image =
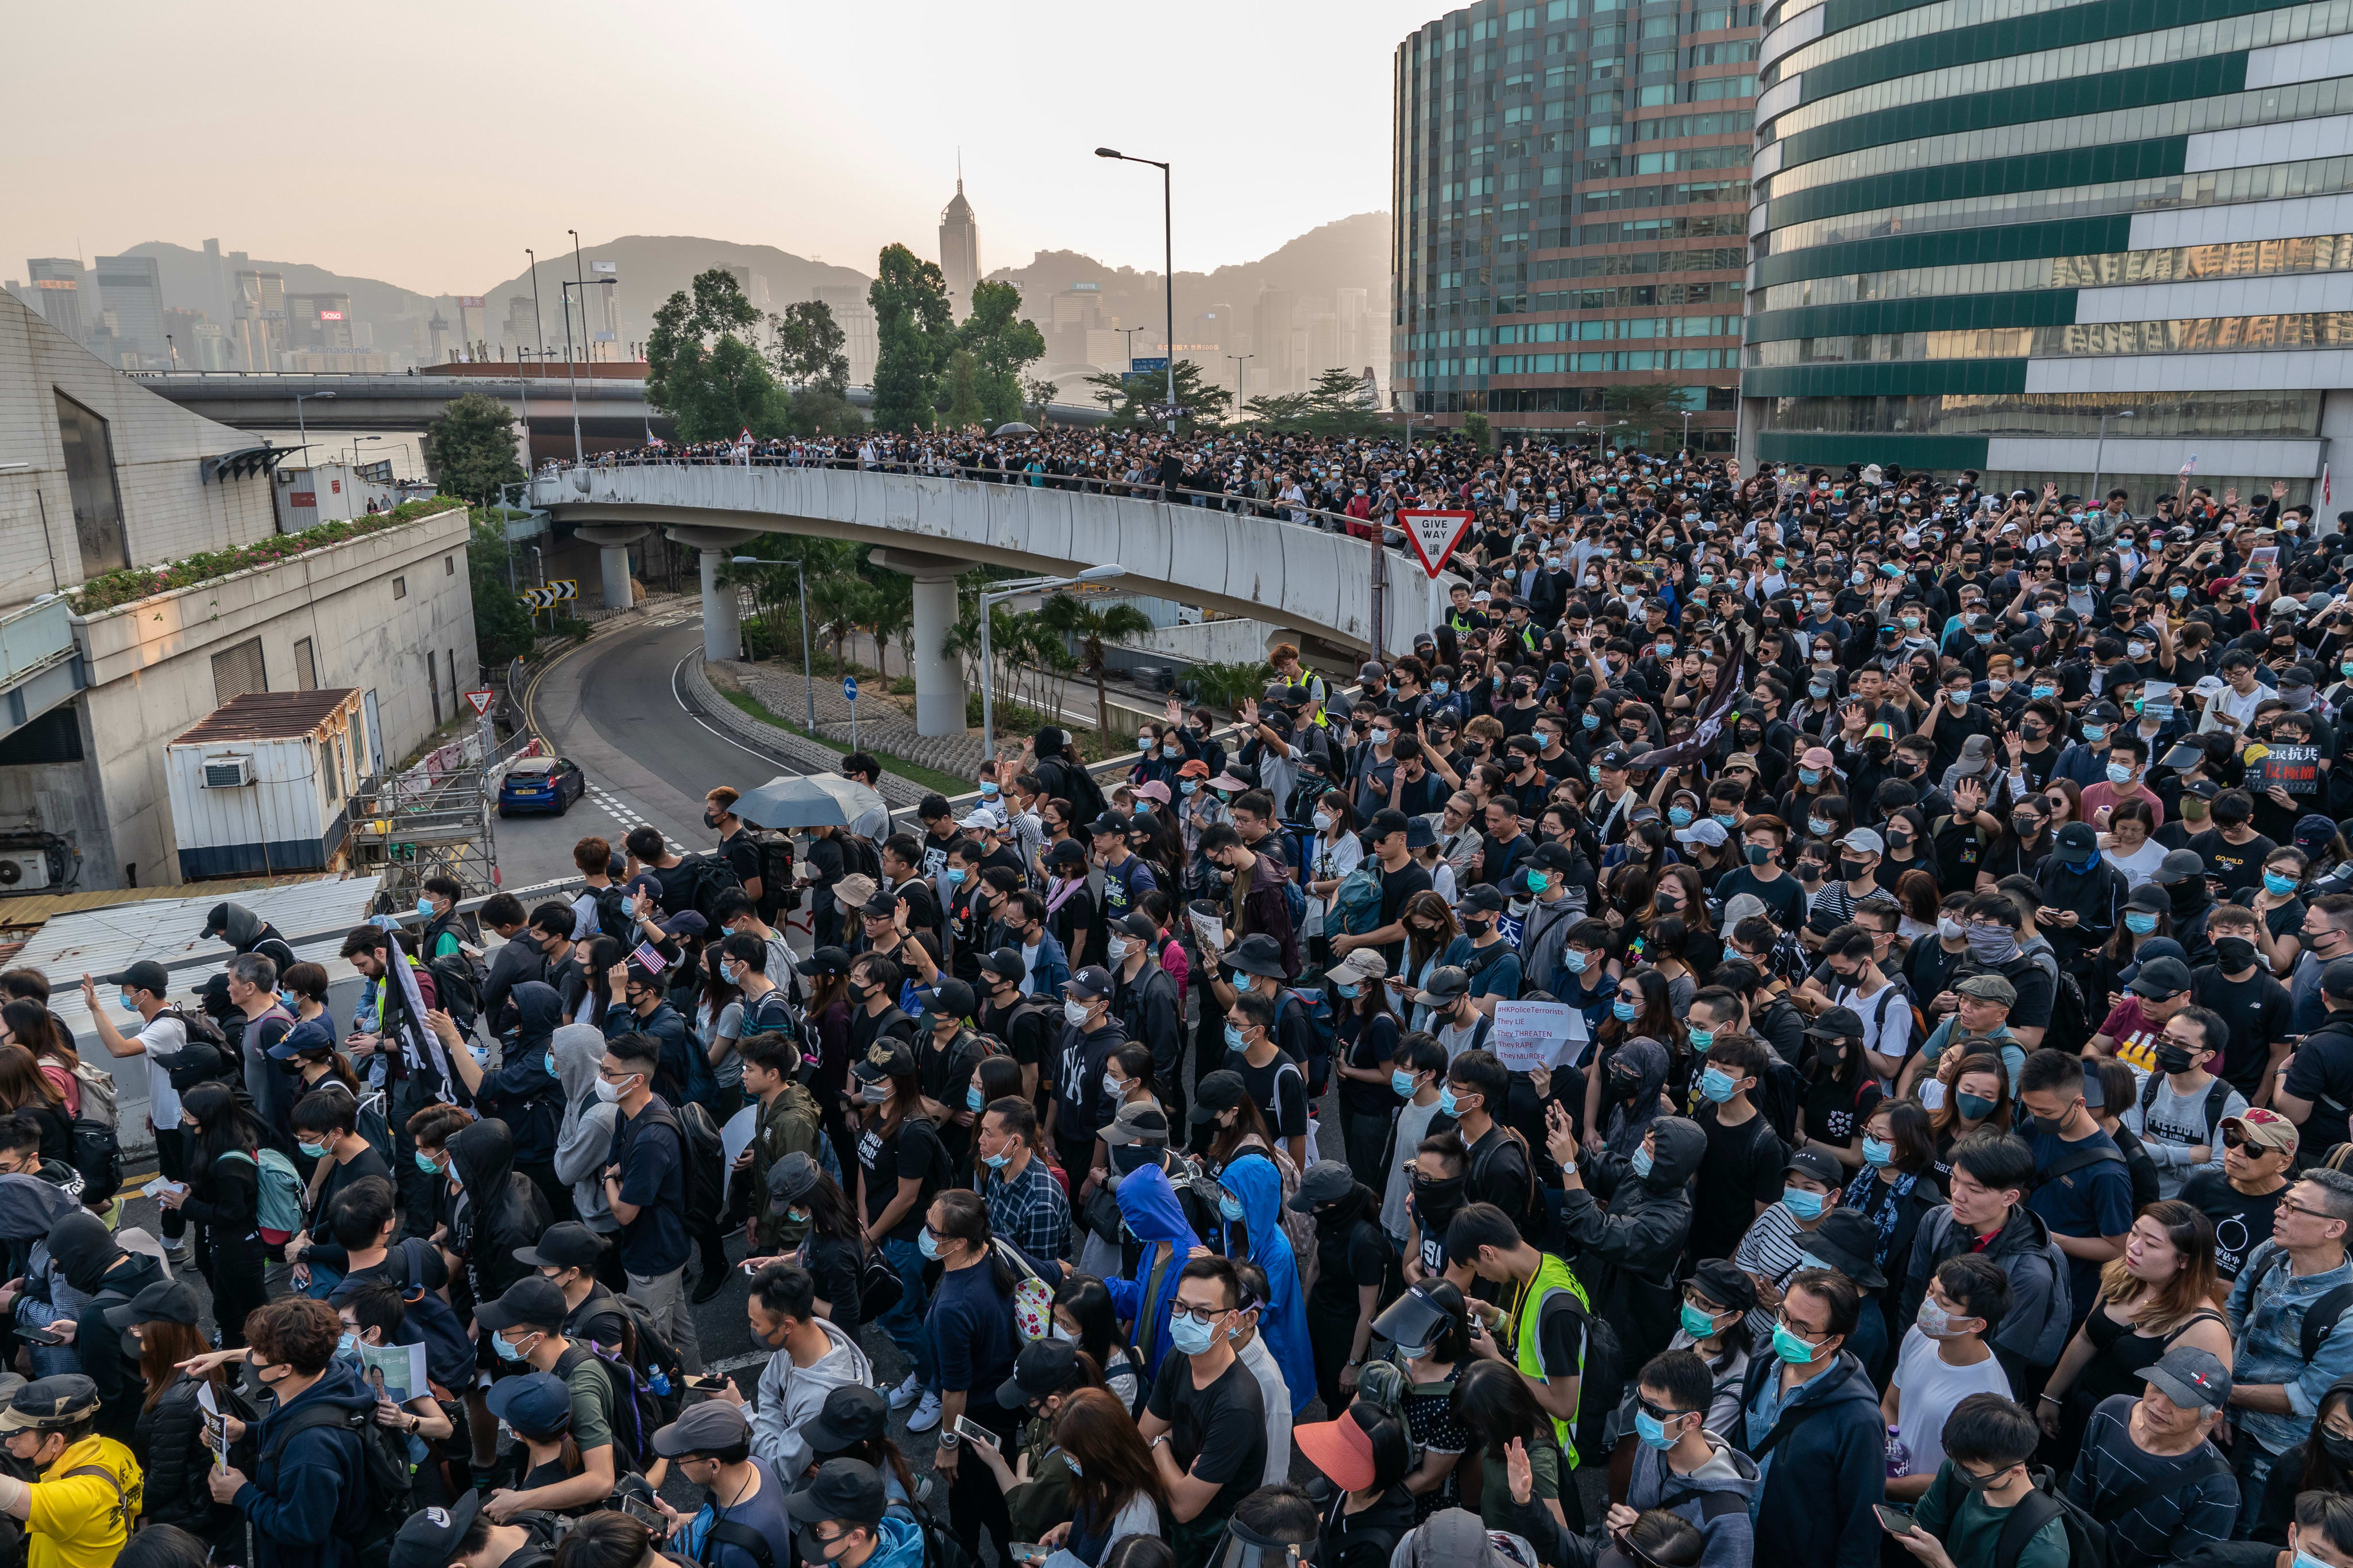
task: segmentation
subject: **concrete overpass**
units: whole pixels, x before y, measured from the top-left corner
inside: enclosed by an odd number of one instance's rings
[[[628,548],[654,526],[700,551],[707,658],[734,658],[738,644],[736,595],[718,582],[728,554],[763,531],[816,536],[883,547],[879,564],[913,575],[918,730],[929,736],[965,729],[965,688],[960,663],[942,647],[957,616],[956,576],[977,564],[1066,576],[1092,564],[1116,563],[1127,570],[1122,586],[1253,618],[1356,657],[1372,647],[1374,551],[1368,542],[1319,528],[1191,504],[971,479],[851,469],[676,463],[573,468],[534,482],[533,502],[578,525],[577,535],[602,547],[607,603],[627,604]],[[1440,620],[1453,577],[1434,580],[1396,549],[1385,552],[1385,641],[1395,647]]]
[[[472,393],[496,397],[522,421],[527,406],[529,429],[543,456],[556,443],[568,454],[573,426],[574,384],[558,369],[543,377],[535,369],[528,377],[461,375],[154,373],[136,377],[142,386],[218,422],[246,430],[280,432],[310,426],[364,432],[422,432],[451,401]],[[646,399],[644,380],[582,375],[577,383],[579,426],[584,440],[640,445],[649,434],[674,440],[676,430]],[[1048,412],[1051,423],[1091,426],[1105,420],[1105,410],[1096,405],[1054,405]],[[871,405],[870,389],[853,386],[848,396],[857,407]],[[298,418],[297,395],[304,399]]]

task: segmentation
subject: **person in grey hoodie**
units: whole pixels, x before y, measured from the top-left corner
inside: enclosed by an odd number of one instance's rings
[[[563,1106],[554,1163],[555,1176],[571,1189],[575,1217],[609,1241],[617,1242],[619,1226],[606,1198],[602,1176],[609,1156],[618,1108],[600,1100],[594,1090],[606,1044],[603,1033],[591,1025],[574,1024],[558,1026],[551,1037]]]
[[[758,1379],[759,1404],[752,1423],[752,1452],[767,1462],[778,1477],[798,1478],[812,1460],[812,1448],[802,1429],[818,1415],[830,1393],[843,1385],[874,1386],[872,1363],[851,1333],[817,1313],[814,1279],[803,1268],[791,1263],[771,1263],[753,1279],[746,1312],[754,1342],[773,1351]],[[721,1398],[741,1402],[731,1384]]]
[[[1611,1505],[1605,1526],[1612,1531],[1630,1529],[1638,1514],[1658,1507],[1674,1511],[1699,1530],[1705,1543],[1699,1568],[1751,1568],[1754,1542],[1750,1509],[1759,1479],[1757,1464],[1704,1425],[1714,1396],[1714,1380],[1706,1362],[1692,1350],[1662,1352],[1641,1368],[1635,1385],[1634,1447],[1624,1502]]]
[[[1626,1156],[1606,1148],[1586,1154],[1580,1168],[1578,1141],[1565,1108],[1556,1100],[1547,1104],[1547,1147],[1561,1172],[1552,1250],[1576,1260],[1595,1312],[1616,1326],[1624,1362],[1640,1363],[1665,1347],[1679,1323],[1678,1264],[1690,1231],[1693,1211],[1685,1185],[1705,1153],[1707,1135],[1694,1121],[1675,1115],[1651,1119],[1644,1136]]]
[[[1915,1318],[1936,1268],[1948,1258],[1974,1251],[2000,1264],[2010,1284],[2011,1300],[1990,1343],[2015,1386],[2030,1386],[2026,1373],[2055,1365],[2070,1337],[2072,1300],[2068,1265],[2041,1218],[2023,1205],[2034,1179],[2034,1157],[2022,1139],[1986,1128],[1957,1142],[1948,1155],[1953,1167],[1948,1202],[1930,1211],[1920,1222],[1894,1319],[1888,1325],[1890,1342],[1899,1346]]]

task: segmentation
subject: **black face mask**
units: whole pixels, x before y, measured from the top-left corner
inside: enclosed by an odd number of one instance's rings
[[[1412,1181],[1412,1196],[1418,1216],[1422,1220],[1426,1228],[1457,1211],[1462,1205],[1466,1177],[1433,1178],[1417,1174]]]
[[[2225,973],[2234,973],[2250,967],[2256,963],[2256,948],[2252,942],[2244,938],[2219,937],[2213,941],[2219,967]]]
[[[1842,877],[1845,880],[1851,882],[1862,879],[1867,869],[1866,863],[1854,859],[1842,858],[1840,863],[1840,867]]]
[[[2342,1436],[2324,1427],[2316,1427],[2315,1431],[2324,1451],[2340,1466],[2353,1467],[2353,1437]]]
[[[2193,1055],[2189,1050],[2170,1045],[2159,1045],[2155,1051],[2158,1067],[2168,1075],[2187,1072],[2192,1064]]]

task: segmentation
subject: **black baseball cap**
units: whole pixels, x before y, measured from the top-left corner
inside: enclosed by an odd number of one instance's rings
[[[827,1460],[807,1479],[800,1483],[786,1499],[786,1513],[795,1521],[805,1523],[841,1520],[871,1528],[881,1522],[887,1502],[882,1482],[872,1467],[860,1460],[844,1458]]]
[[[139,960],[111,978],[120,987],[144,990],[159,996],[166,995],[169,986],[169,975],[164,965],[153,960]]]
[[[1199,1079],[1195,1088],[1194,1103],[1188,1113],[1189,1121],[1197,1125],[1211,1121],[1219,1113],[1244,1103],[1248,1098],[1247,1086],[1240,1074],[1229,1069],[1219,1069]],[[2353,960],[2343,961],[2353,968]]]
[[[1074,1344],[1050,1337],[1028,1342],[1018,1353],[1013,1373],[997,1391],[997,1401],[1003,1409],[1021,1410],[1030,1400],[1043,1399],[1070,1385],[1076,1373],[1078,1350]]]
[[[964,981],[949,976],[942,976],[934,989],[933,1012],[960,1019],[969,1019],[976,1010],[976,1003],[971,987]]]
[[[979,962],[982,972],[1018,984],[1028,972],[1018,951],[1012,948],[1008,947],[997,949],[984,955]]]
[[[816,948],[807,959],[800,961],[796,966],[797,972],[806,977],[827,975],[847,975],[850,966],[850,959],[847,950],[839,946],[828,945]]]
[[[517,1260],[535,1268],[594,1268],[607,1245],[591,1227],[576,1221],[565,1221],[548,1226],[534,1246],[513,1248],[512,1255]]]
[[[128,1302],[104,1309],[104,1316],[109,1326],[120,1331],[138,1323],[161,1321],[194,1325],[201,1321],[202,1307],[193,1289],[182,1279],[157,1280],[144,1287]]]
[[[534,1274],[513,1282],[496,1300],[477,1305],[474,1317],[483,1330],[498,1331],[525,1324],[549,1331],[560,1331],[570,1312],[562,1289],[549,1279]]]
[[[844,1452],[851,1447],[886,1435],[890,1413],[886,1395],[864,1384],[836,1385],[826,1396],[818,1414],[804,1424],[801,1432],[812,1453],[821,1458]]]
[[[434,1506],[417,1510],[402,1525],[389,1549],[389,1568],[448,1568],[480,1511],[480,1494],[470,1489],[459,1492],[447,1507]]]

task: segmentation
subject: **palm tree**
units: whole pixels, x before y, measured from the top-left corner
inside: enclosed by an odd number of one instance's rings
[[[1202,661],[1187,670],[1184,679],[1193,689],[1193,700],[1203,705],[1230,709],[1237,708],[1243,699],[1257,697],[1273,678],[1272,667],[1267,663],[1222,663]]]
[[[873,585],[859,575],[847,572],[829,572],[812,578],[807,585],[811,611],[833,643],[838,671],[847,668],[846,645],[850,633],[871,617],[879,596]]]
[[[1061,594],[1050,596],[1041,607],[1040,615],[1044,628],[1077,644],[1077,669],[1093,679],[1098,709],[1097,733],[1107,736],[1110,732],[1105,679],[1107,672],[1106,645],[1152,631],[1153,624],[1145,614],[1127,603],[1112,603],[1098,608],[1076,595]]]

